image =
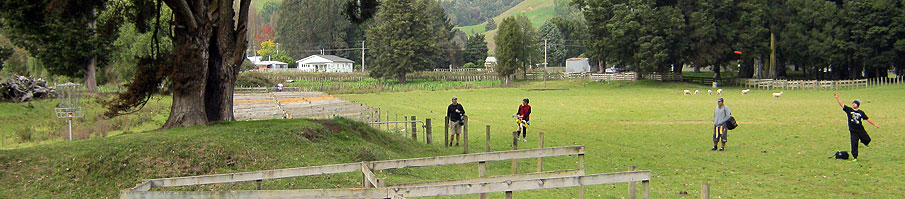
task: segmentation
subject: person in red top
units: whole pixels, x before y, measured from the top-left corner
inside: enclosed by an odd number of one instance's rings
[[[530,99],[527,98],[523,99],[523,103],[518,107],[517,117],[524,121],[526,125],[531,123],[528,121],[530,120],[531,106],[527,104],[529,104],[529,100]],[[521,130],[524,143],[525,142],[527,142],[526,135],[526,128],[525,126],[521,126]]]

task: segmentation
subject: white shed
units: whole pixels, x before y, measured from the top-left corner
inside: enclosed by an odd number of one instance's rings
[[[352,66],[354,61],[340,57],[332,55],[313,55],[297,61],[299,70],[303,72],[326,72],[330,73],[337,72],[353,72]]]
[[[288,64],[283,62],[275,61],[260,61],[255,64],[261,69],[284,69],[288,68]]]
[[[566,73],[577,73],[590,72],[590,66],[588,60],[588,58],[570,58],[566,60]]]
[[[485,60],[484,64],[485,66],[485,71],[493,72],[493,68],[497,65],[498,61],[497,58],[496,58],[492,56],[488,56]]]

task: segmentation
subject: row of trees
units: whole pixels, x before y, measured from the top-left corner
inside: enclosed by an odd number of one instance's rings
[[[888,68],[894,66],[901,71],[905,63],[905,0],[833,1],[791,0],[719,0],[715,1],[693,0],[688,1],[668,0],[577,0],[573,2],[581,7],[588,22],[587,32],[589,39],[586,43],[591,57],[599,60],[599,65],[631,66],[632,70],[643,72],[681,72],[681,66],[703,67],[712,66],[717,72],[736,61],[740,61],[739,77],[773,78],[786,76],[786,66],[793,66],[804,71],[808,77],[842,79],[868,77],[885,76]],[[742,51],[743,55],[735,55],[732,51]]]

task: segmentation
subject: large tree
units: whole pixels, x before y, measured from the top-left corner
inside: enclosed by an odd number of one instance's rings
[[[524,49],[528,44],[525,33],[522,29],[521,24],[517,21],[516,17],[511,16],[503,19],[500,25],[498,33],[496,37],[497,45],[494,53],[498,60],[497,66],[495,69],[499,76],[504,78],[507,85],[514,74],[525,65],[529,58],[528,52]]]
[[[367,32],[368,41],[372,42],[370,55],[376,58],[372,65],[370,75],[376,78],[390,78],[395,79],[402,83],[406,82],[406,74],[422,69],[428,68],[437,54],[441,52],[440,45],[436,42],[438,38],[437,27],[442,27],[431,23],[437,21],[427,16],[430,0],[388,0],[381,3],[373,26]]]
[[[465,62],[477,64],[482,65],[488,54],[488,48],[483,34],[473,34],[467,37],[467,41],[465,46],[464,57]]]
[[[70,76],[74,77],[79,76],[83,77],[85,87],[88,92],[97,92],[96,74],[98,66],[103,64],[108,60],[112,41],[116,39],[116,32],[123,19],[120,12],[128,7],[135,8],[139,5],[118,1],[75,1],[53,0],[25,1],[13,0],[0,1],[0,23],[6,36],[17,46],[24,48],[33,56],[41,60],[51,74]]]
[[[276,38],[275,42],[280,44],[280,48],[288,53],[289,57],[303,58],[313,54],[320,54],[319,49],[343,49],[348,48],[353,44],[360,43],[357,41],[351,41],[349,32],[356,28],[344,15],[344,10],[347,2],[343,0],[285,0],[282,4],[282,10],[276,26]],[[336,52],[329,52],[330,55]]]

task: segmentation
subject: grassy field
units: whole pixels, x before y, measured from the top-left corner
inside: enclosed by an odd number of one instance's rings
[[[125,134],[103,138],[54,143],[31,147],[0,151],[0,198],[16,198],[24,196],[31,198],[117,198],[120,190],[133,187],[144,179],[274,169],[425,156],[445,155],[450,153],[435,147],[415,143],[408,139],[379,132],[363,124],[344,119],[310,121],[296,119],[225,123],[208,127],[195,127]],[[265,181],[263,186],[268,189],[296,189],[313,188],[360,187],[360,172]],[[448,175],[463,170],[463,166],[451,166],[439,171],[422,168],[380,171],[375,173],[394,182],[408,182]],[[253,182],[166,189],[167,190],[253,190],[257,185]]]
[[[442,118],[450,97],[457,96],[469,115],[472,128],[471,151],[482,150],[484,125],[491,125],[493,150],[508,149],[514,124],[511,118],[522,98],[530,98],[533,109],[528,146],[536,146],[536,132],[546,132],[546,146],[586,145],[587,149],[586,162],[588,173],[624,172],[631,164],[653,172],[652,191],[655,198],[700,198],[701,182],[711,182],[713,198],[895,198],[905,191],[905,181],[900,170],[905,160],[902,129],[905,125],[904,107],[905,85],[853,90],[827,91],[788,91],[779,99],[772,98],[771,91],[755,90],[744,96],[740,94],[741,88],[726,88],[723,96],[741,126],[730,132],[727,152],[711,152],[712,114],[717,96],[683,96],[682,89],[708,89],[691,84],[646,82],[612,83],[577,81],[548,82],[548,88],[565,88],[569,90],[532,91],[528,89],[543,87],[539,82],[520,88],[507,88],[344,95],[339,97],[364,103],[394,112],[407,113],[423,118]],[[874,140],[870,148],[861,147],[861,157],[858,162],[828,159],[835,151],[850,150],[845,115],[832,97],[837,91],[846,103],[857,97],[864,101],[863,110],[883,128],[868,130]],[[587,195],[591,198],[617,198],[625,196],[626,184],[589,187]],[[574,198],[574,188],[515,193],[518,197],[535,198]],[[557,169],[575,168],[574,158],[547,161],[544,168]],[[500,175],[509,172],[508,163],[497,163],[490,167],[490,174]],[[534,168],[534,161],[522,161],[519,168]]]
[[[44,99],[23,103],[16,103],[4,102],[0,103],[0,124],[4,124],[0,131],[0,149],[18,148],[65,141],[69,133],[66,120],[57,118],[54,109],[58,103],[58,99]],[[167,118],[171,101],[171,97],[153,97],[143,109],[135,113],[112,118],[106,118],[101,115],[105,110],[102,105],[105,100],[113,99],[111,94],[90,95],[86,94],[80,102],[84,109],[84,117],[73,119],[73,139],[82,139],[115,135],[123,133],[148,131],[158,128],[164,123]]]

